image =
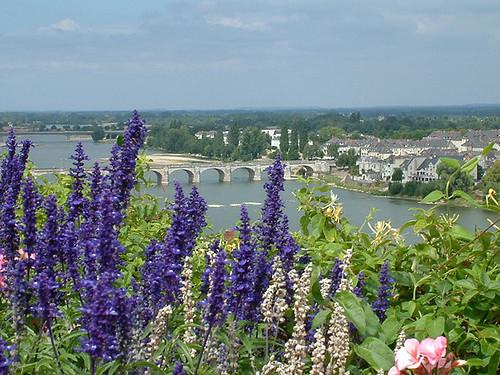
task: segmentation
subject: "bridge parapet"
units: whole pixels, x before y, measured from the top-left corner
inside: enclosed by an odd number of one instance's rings
[[[217,162],[213,163],[187,163],[162,165],[157,163],[150,166],[150,171],[156,175],[158,185],[165,185],[170,183],[170,175],[175,172],[180,170],[187,173],[189,183],[193,183],[197,184],[202,181],[201,177],[202,173],[208,170],[215,170],[219,175],[219,182],[231,182],[234,172],[241,169],[247,170],[250,181],[261,181],[262,172],[272,164],[270,163],[261,162],[235,163],[230,163]],[[293,179],[297,175],[305,175],[310,176],[314,175],[329,174],[330,170],[334,163],[327,161],[285,161],[285,180]],[[69,169],[57,168],[40,168],[32,171],[35,176],[50,174],[65,174],[69,173]]]

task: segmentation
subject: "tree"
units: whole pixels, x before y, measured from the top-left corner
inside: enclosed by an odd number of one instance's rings
[[[440,181],[444,184],[449,180],[450,182],[450,187],[448,193],[452,194],[451,193],[456,190],[461,190],[467,192],[473,185],[473,180],[472,176],[468,173],[461,171],[456,173],[457,169],[453,168],[452,166],[448,165],[441,161],[437,166],[436,172],[437,172]]]
[[[94,142],[97,142],[102,140],[105,136],[105,132],[103,128],[98,126],[95,126],[92,131],[92,135],[91,135]]]
[[[340,137],[344,136],[344,132],[341,128],[334,126],[327,126],[329,127],[324,127],[319,129],[318,137],[320,142],[326,142],[330,140],[334,137]]]
[[[239,158],[244,161],[256,159],[261,157],[264,151],[269,147],[270,143],[269,137],[267,134],[263,133],[257,128],[246,128],[243,132],[241,138],[241,142],[239,147]]]
[[[347,153],[344,153],[340,155],[339,156],[336,163],[338,167],[345,167],[352,168],[355,166],[358,159],[358,156],[355,150],[356,149],[350,148]]]
[[[298,131],[297,127],[293,127],[295,128],[292,128],[290,140],[290,145],[287,157],[288,160],[297,160],[300,158],[299,151],[299,146]]]
[[[338,149],[339,151],[339,145],[337,144],[329,144],[327,147],[327,156],[337,159],[339,155]]]
[[[239,128],[236,124],[229,127],[228,136],[228,144],[235,147],[235,148],[239,146],[240,130]]]
[[[403,178],[403,172],[401,168],[395,168],[391,177],[392,182],[393,181],[397,181],[401,182]]]
[[[284,157],[285,159],[289,149],[289,142],[288,127],[286,124],[281,127],[280,142],[280,151],[283,157]]]
[[[401,182],[393,182],[389,184],[389,194],[392,195],[396,195],[400,194],[403,188],[403,186]]]
[[[311,145],[308,144],[304,146],[303,155],[304,159],[312,159],[323,158],[324,155],[323,152],[319,146],[315,144]]]
[[[306,127],[303,123],[300,128],[299,137],[299,150],[302,154],[304,151],[304,149],[308,143],[308,132]]]
[[[487,192],[489,189],[493,189],[500,193],[500,160],[496,160],[492,166],[486,170],[486,172],[483,177],[482,181]]]
[[[418,195],[417,194],[419,185],[416,181],[410,181],[405,184],[403,189],[402,192],[403,195],[412,196]]]
[[[360,122],[361,118],[361,116],[360,112],[352,112],[349,117],[349,120],[352,122]]]
[[[218,130],[216,134],[213,141],[213,152],[215,157],[222,159],[225,157],[225,147],[224,138],[222,130]]]

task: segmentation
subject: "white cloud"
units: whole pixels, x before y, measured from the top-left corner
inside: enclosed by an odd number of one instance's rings
[[[210,25],[219,26],[244,30],[251,31],[264,31],[269,28],[269,24],[265,22],[259,21],[245,21],[240,18],[236,17],[205,17],[206,22]]]
[[[39,28],[43,31],[69,32],[72,32],[80,30],[80,26],[77,22],[70,18],[66,18],[59,21],[48,26],[43,27]]]

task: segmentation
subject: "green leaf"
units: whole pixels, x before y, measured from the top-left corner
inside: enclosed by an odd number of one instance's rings
[[[456,159],[444,157],[443,157],[439,159],[441,160],[440,161],[448,167],[452,168],[453,169],[459,169],[461,166],[460,162]]]
[[[342,291],[337,293],[335,297],[336,299],[343,308],[346,316],[356,327],[362,336],[366,336],[366,322],[364,309],[359,300],[356,296],[351,293],[346,291]]]
[[[490,153],[493,148],[494,144],[493,142],[489,144],[482,150],[481,155],[482,156],[484,157],[485,156]]]
[[[309,236],[309,230],[308,228],[310,221],[309,217],[304,215],[300,218],[300,222],[302,233],[307,236],[308,234]]]
[[[121,134],[117,136],[116,140],[116,144],[121,147],[123,146],[124,142],[124,136]]]
[[[457,197],[462,199],[464,200],[471,205],[475,207],[480,207],[480,204],[473,199],[470,195],[461,190],[455,190],[452,195],[453,197]]]
[[[444,331],[445,325],[445,321],[444,317],[441,316],[436,318],[429,321],[427,325],[426,329],[430,337],[436,337],[442,335]]]
[[[454,225],[451,229],[450,234],[455,238],[461,240],[469,241],[473,241],[474,237],[468,230],[463,227],[459,225]]]
[[[444,197],[444,193],[438,190],[435,190],[430,193],[425,197],[423,198],[422,202],[428,203],[432,203],[438,201]]]
[[[157,374],[166,375],[167,373],[160,368],[155,364],[151,362],[145,361],[136,361],[138,362],[133,362],[129,364],[128,363],[127,369],[130,370],[143,367],[149,368],[154,370],[154,373]]]
[[[313,319],[312,324],[312,328],[313,330],[323,325],[326,320],[328,319],[331,314],[331,310],[327,309],[323,310],[322,310],[316,314],[316,315]]]
[[[405,301],[407,302],[403,302],[402,305],[403,309],[409,313],[410,317],[412,316],[416,308],[416,303],[413,301]]]
[[[472,367],[482,367],[488,365],[489,362],[489,358],[483,358],[485,359],[477,358],[471,358],[467,359],[467,365],[468,365]]]
[[[321,292],[321,287],[319,279],[311,285],[311,293],[313,297],[313,298],[317,303],[321,305],[325,303],[323,296]]]
[[[479,160],[479,156],[477,156],[467,161],[466,163],[461,166],[461,170],[467,173],[470,173],[477,165]]]
[[[373,311],[371,307],[367,302],[363,300],[359,300],[363,308],[365,316],[366,326],[366,331],[367,335],[374,336],[379,332],[380,328],[380,322],[378,317]]]
[[[384,342],[377,338],[373,337],[369,337],[364,340],[362,344],[354,347],[357,354],[371,365],[373,369],[377,370],[377,371],[381,369],[388,370],[394,365],[394,353]]]
[[[323,233],[323,228],[325,224],[326,218],[322,214],[318,213],[313,217],[311,221],[312,231],[312,236],[317,239],[320,238]]]
[[[332,226],[329,225],[325,225],[323,229],[323,233],[325,237],[326,240],[332,242],[336,240],[337,232],[336,228]]]
[[[389,317],[391,318],[388,318],[383,322],[381,326],[383,335],[387,344],[390,344],[394,342],[397,338],[401,330],[403,323],[394,317]]]

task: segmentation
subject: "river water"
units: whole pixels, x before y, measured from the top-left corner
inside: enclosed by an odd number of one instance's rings
[[[232,227],[238,222],[240,206],[243,202],[248,208],[252,219],[258,219],[265,195],[262,186],[263,182],[249,182],[247,174],[243,169],[233,174],[233,181],[229,183],[219,183],[217,172],[213,171],[207,171],[202,174],[202,182],[199,186],[200,192],[209,204],[208,219],[210,226],[209,230],[218,231]],[[412,209],[416,207],[429,208],[413,201],[374,196],[362,193],[333,188],[344,208],[345,214],[353,224],[360,225],[371,210],[376,209],[373,220],[390,220],[393,226],[398,227],[413,217]],[[31,159],[38,168],[68,167],[72,164],[69,158],[77,142],[67,140],[65,136],[56,136],[38,135],[29,137],[34,142],[35,146],[31,153]],[[436,209],[441,213],[459,214],[461,224],[470,229],[483,228],[488,225],[487,218],[494,219],[496,214],[473,208],[441,206]],[[287,181],[283,196],[292,229],[297,230],[300,216],[293,193],[303,185],[296,181]],[[101,161],[108,157],[112,144],[97,144],[90,141],[83,141],[84,146],[87,153],[91,158],[91,162],[97,160]],[[150,193],[162,198],[173,199],[173,185],[148,187],[142,193]],[[187,189],[191,188],[187,182],[187,175],[179,170],[171,175],[171,181],[177,180]]]

